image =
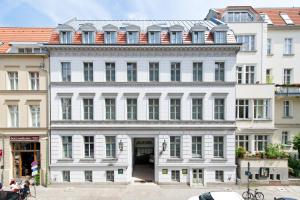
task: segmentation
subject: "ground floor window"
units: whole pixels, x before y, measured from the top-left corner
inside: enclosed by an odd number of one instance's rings
[[[215,180],[220,182],[224,182],[224,171],[217,170],[216,172],[215,170]]]
[[[61,172],[63,173],[63,181],[66,182],[70,182],[70,171],[65,171]]]
[[[172,170],[171,173],[171,180],[173,181],[180,182],[180,171],[178,170]]]
[[[238,147],[242,147],[247,151],[249,151],[249,136],[247,135],[236,135],[236,146]]]
[[[268,135],[255,135],[255,151],[264,151],[268,144]]]
[[[203,170],[201,169],[193,169],[193,183],[200,184],[204,183],[203,182]]]
[[[86,171],[84,172],[85,174],[85,181],[88,182],[93,182],[93,180],[92,171]]]
[[[106,181],[113,182],[114,182],[114,171],[106,171]]]

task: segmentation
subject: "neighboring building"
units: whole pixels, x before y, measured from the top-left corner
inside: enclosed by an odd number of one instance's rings
[[[236,136],[236,144],[243,147],[249,152],[253,153],[263,151],[268,143],[273,143],[275,138],[274,117],[274,85],[270,84],[266,81],[266,62],[267,26],[257,12],[250,6],[230,6],[224,9],[211,9],[208,14],[207,18],[217,22],[220,20],[225,22],[234,32],[238,42],[243,43],[242,47],[237,56],[236,71],[237,86],[236,87],[236,123],[237,127]]]
[[[52,29],[46,28],[0,28],[0,109],[1,116],[0,121],[0,133],[1,137],[0,148],[2,153],[1,160],[1,180],[3,184],[8,185],[11,178],[19,178],[27,176],[31,176],[31,163],[36,160],[39,165],[41,179],[41,183],[44,184],[46,180],[47,168],[47,132],[48,119],[47,100],[47,81],[48,57],[43,48],[41,43],[49,41],[51,35]]]
[[[240,47],[236,42],[233,32],[224,24],[217,25],[213,21],[189,20],[164,21],[160,20],[138,21],[77,20],[75,19],[58,26],[47,47],[50,54],[51,135],[50,158],[51,182],[121,182],[126,183],[136,180],[142,179],[159,183],[181,183],[200,184],[226,182],[234,183],[236,174],[235,155],[235,94],[236,86],[235,71],[236,55]]]

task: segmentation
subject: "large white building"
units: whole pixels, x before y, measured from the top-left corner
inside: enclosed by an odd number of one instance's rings
[[[234,34],[224,23],[209,21],[158,21],[87,21],[75,19],[58,26],[48,46],[50,54],[50,93],[51,103],[50,166],[52,182],[118,182],[127,183],[135,180],[150,181],[158,183],[179,183],[201,184],[223,182],[236,182],[235,148],[236,55],[240,47],[236,42]]]

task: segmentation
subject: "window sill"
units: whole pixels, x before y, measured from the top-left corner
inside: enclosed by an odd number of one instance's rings
[[[94,162],[97,160],[93,158],[83,158],[78,161],[80,162]]]
[[[293,117],[291,116],[284,116],[281,118],[286,119],[293,119]]]
[[[171,158],[167,159],[167,162],[181,162],[184,160],[181,158]]]
[[[272,121],[272,119],[253,119],[253,121]]]
[[[258,51],[256,50],[242,50],[239,52],[248,53],[256,53]]]
[[[290,57],[296,55],[294,54],[283,54],[283,56],[285,56]]]
[[[73,158],[65,158],[61,159],[58,159],[57,162],[64,163],[69,162],[73,162],[74,161]]]
[[[272,54],[267,54],[267,56],[273,56],[275,54],[270,53]]]
[[[251,119],[249,118],[236,118],[236,121],[251,121]]]
[[[214,158],[210,160],[213,162],[224,162],[228,160],[225,158]]]
[[[203,158],[190,158],[189,161],[192,162],[202,162],[206,160]]]
[[[102,159],[102,162],[116,162],[119,160],[116,158],[106,158]]]

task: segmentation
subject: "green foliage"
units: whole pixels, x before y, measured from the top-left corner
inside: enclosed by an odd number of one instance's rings
[[[300,158],[300,133],[298,133],[295,137],[294,135],[293,142],[293,148],[298,151],[298,158]]]
[[[38,174],[34,177],[35,179],[35,183],[37,186],[40,185],[40,174]]]
[[[288,161],[288,165],[290,169],[289,168],[289,172],[292,176],[299,177],[300,177],[300,160],[297,159],[292,157],[289,157]]]
[[[288,158],[288,154],[284,152],[281,148],[281,145],[275,144],[271,144],[267,146],[265,150],[265,154],[266,158],[272,159],[281,158]]]
[[[246,154],[246,150],[242,147],[238,147],[236,150],[236,157],[240,158],[244,158],[245,154]]]

